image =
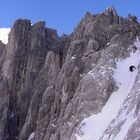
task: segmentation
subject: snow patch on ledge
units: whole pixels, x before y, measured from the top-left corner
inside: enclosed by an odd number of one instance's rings
[[[137,35],[136,40],[134,43],[135,46],[139,49],[140,49],[140,36],[139,38]]]
[[[32,132],[29,137],[28,140],[33,140],[34,136],[35,136],[35,132]]]
[[[0,28],[0,40],[5,44],[9,43],[8,42],[8,36],[11,29],[9,28]]]
[[[131,53],[129,57],[124,60],[121,60],[117,62],[117,67],[114,71],[114,72],[113,76],[117,83],[119,88],[117,91],[113,92],[111,96],[105,105],[102,110],[99,114],[95,114],[89,117],[84,119],[81,123],[81,128],[80,126],[79,134],[75,134],[77,140],[99,140],[102,135],[107,128],[110,123],[117,115],[125,99],[130,92],[133,87],[135,80],[136,76],[138,72],[137,68],[139,63],[140,58],[140,54],[138,49],[135,53]],[[132,72],[129,71],[129,67],[133,64],[136,68],[136,70]],[[137,49],[139,44],[137,40],[137,44],[135,41],[136,48],[137,46]],[[119,140],[121,140],[120,138]],[[118,136],[119,138],[119,135]]]

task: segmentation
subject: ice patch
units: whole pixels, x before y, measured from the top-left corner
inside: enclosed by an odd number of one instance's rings
[[[9,118],[13,118],[14,116],[14,112],[12,112],[9,117]]]

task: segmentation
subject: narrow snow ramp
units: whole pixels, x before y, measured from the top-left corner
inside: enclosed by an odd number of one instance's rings
[[[139,88],[137,89],[138,84],[139,86],[138,79],[139,75],[137,73],[137,77],[134,85],[131,91],[127,96],[121,107],[117,116],[109,125],[105,132],[104,133],[101,139],[102,140],[122,140],[126,139],[127,135],[131,132],[129,132],[133,124],[137,121],[137,117],[135,115],[137,107],[137,99],[139,92]],[[134,43],[135,46],[139,49],[140,49],[140,41],[138,37],[137,37],[135,42]],[[135,135],[136,136],[134,132],[133,134],[133,135],[130,139]],[[131,131],[135,132],[133,130]],[[139,140],[138,136],[136,139],[138,138]],[[133,139],[135,139],[134,137]]]
[[[119,88],[118,89],[117,91],[113,92],[109,99],[105,105],[102,110],[99,114],[93,115],[87,118],[82,121],[81,126],[80,132],[82,132],[82,135],[75,134],[77,140],[99,140],[102,135],[107,128],[110,123],[117,115],[125,99],[130,92],[134,84],[136,75],[137,75],[137,69],[135,71],[131,72],[130,73],[129,68],[132,64],[133,65],[137,68],[137,67],[139,63],[139,60],[140,54],[138,49],[135,53],[131,53],[129,57],[124,60],[119,60],[117,63],[117,67],[114,71],[114,75],[113,76],[117,83]]]

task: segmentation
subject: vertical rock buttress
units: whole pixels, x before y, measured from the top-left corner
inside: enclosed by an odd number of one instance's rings
[[[45,22],[43,21],[37,23],[31,26],[31,24],[30,20],[22,19],[20,19],[15,22],[11,31],[9,35],[9,41],[6,47],[4,54],[4,59],[2,69],[1,76],[4,80],[2,81],[6,81],[8,88],[6,92],[8,96],[7,105],[8,103],[7,112],[7,122],[5,128],[6,130],[5,139],[12,140],[16,140],[19,136],[26,119],[27,114],[29,106],[30,106],[30,102],[34,93],[34,83],[44,65],[47,54],[51,49],[54,45],[56,47],[58,43],[57,38],[56,31],[54,30],[49,29],[45,27]]]

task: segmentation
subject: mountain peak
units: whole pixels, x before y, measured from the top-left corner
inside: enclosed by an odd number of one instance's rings
[[[107,15],[111,15],[110,14],[114,16],[118,16],[118,15],[114,6],[112,5],[111,5],[103,12]]]
[[[58,37],[56,30],[48,28],[43,20],[33,24],[27,19],[18,19],[14,24],[9,35],[9,41],[6,47],[0,40],[0,140],[68,140],[98,140],[109,139],[121,140],[140,139],[140,92],[139,88],[140,74],[140,50],[140,24],[136,22],[136,17],[131,15],[127,18],[120,17],[112,5],[103,12],[98,14],[94,14],[87,12],[78,24],[74,31],[71,35],[65,35]],[[132,66],[136,70],[129,71]]]

